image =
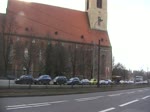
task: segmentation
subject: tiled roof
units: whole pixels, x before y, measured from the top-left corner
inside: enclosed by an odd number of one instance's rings
[[[111,46],[110,43],[107,31],[91,30],[89,25],[88,20],[87,12],[78,11],[70,9],[62,8],[54,6],[47,5],[35,3],[28,3],[16,0],[9,0],[7,14],[9,17],[9,14],[13,14],[19,27],[18,28],[17,33],[22,34],[27,34],[31,33],[37,36],[43,36],[50,35],[51,38],[66,40],[70,41],[87,43],[91,43],[93,42],[98,43],[99,38],[100,39],[104,40],[100,43],[104,46]]]

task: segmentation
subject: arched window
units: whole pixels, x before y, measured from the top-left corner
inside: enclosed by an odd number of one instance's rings
[[[97,0],[97,8],[102,8],[102,0]]]
[[[28,48],[25,48],[24,51],[24,58],[27,59],[28,59],[29,55],[29,53]]]

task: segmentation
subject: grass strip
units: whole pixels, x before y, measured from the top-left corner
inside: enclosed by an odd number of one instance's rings
[[[95,86],[91,86],[85,87],[77,86],[73,88],[69,87],[50,87],[44,88],[46,87],[40,88],[32,88],[32,86],[29,90],[29,88],[9,88],[11,89],[5,88],[1,88],[0,91],[0,97],[15,97],[32,96],[46,96],[57,95],[78,94],[86,93],[99,92],[112,91],[119,90],[132,89],[137,88],[141,88],[150,87],[150,85],[127,85],[129,86],[121,85],[116,86],[118,85],[113,86],[115,85],[111,86],[100,86],[100,88],[98,88]]]

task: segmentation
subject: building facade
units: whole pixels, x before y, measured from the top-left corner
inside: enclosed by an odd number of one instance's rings
[[[30,73],[36,75],[40,72],[49,74],[53,74],[57,75],[61,73],[71,76],[87,77],[88,78],[97,77],[98,71],[98,55],[100,55],[100,79],[111,79],[112,63],[112,50],[107,30],[107,0],[86,0],[86,10],[85,12],[53,6],[36,3],[29,3],[17,0],[8,0],[8,4],[7,11],[4,15],[0,14],[0,21],[0,28],[1,38],[0,42],[6,43],[0,46],[2,54],[1,59],[5,59],[4,64],[0,69],[2,71],[10,71],[6,73],[13,74],[17,76],[23,73]],[[100,54],[98,54],[99,39],[101,43],[100,48]]]

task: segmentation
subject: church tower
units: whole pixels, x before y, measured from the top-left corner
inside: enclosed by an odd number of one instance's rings
[[[88,14],[89,21],[90,27],[91,29],[102,30],[107,31],[107,0],[86,0],[86,10]]]

